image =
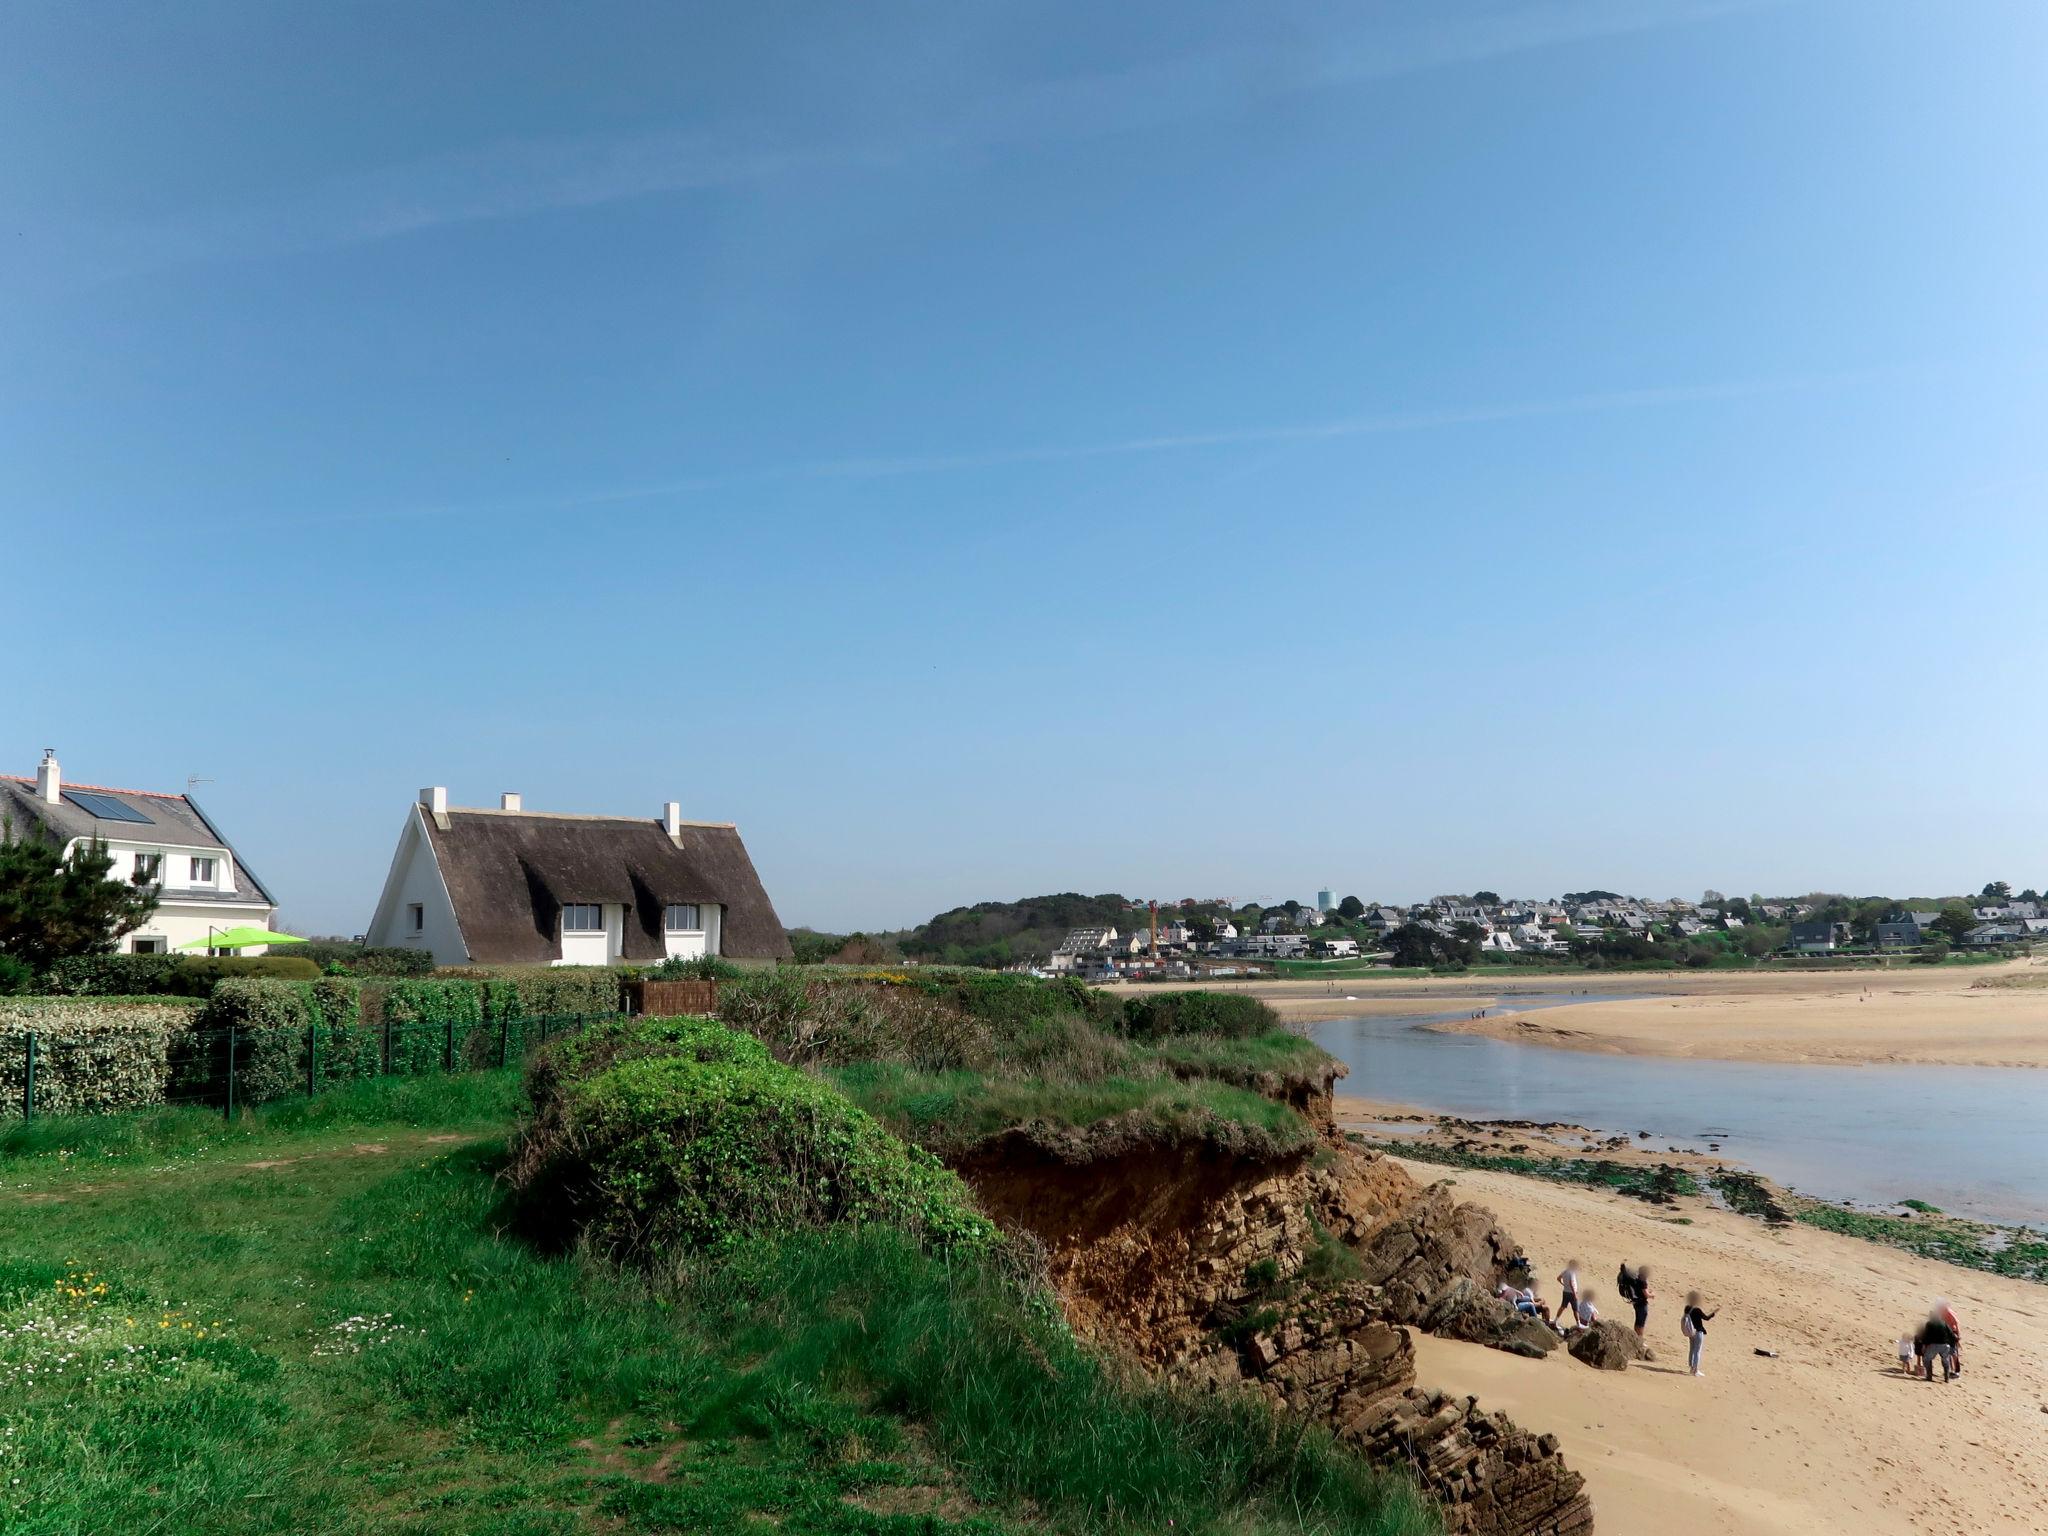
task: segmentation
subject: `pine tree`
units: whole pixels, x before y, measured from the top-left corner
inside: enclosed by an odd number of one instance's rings
[[[0,823],[0,954],[10,955],[39,971],[65,956],[112,952],[120,938],[141,925],[158,905],[158,887],[152,883],[124,883],[109,879],[113,859],[104,842],[96,839],[76,845],[67,859],[54,844],[32,834],[16,837],[11,822]]]

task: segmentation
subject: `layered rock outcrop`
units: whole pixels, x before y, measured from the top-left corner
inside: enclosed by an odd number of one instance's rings
[[[1206,1387],[1255,1389],[1284,1410],[1327,1424],[1373,1461],[1407,1468],[1441,1504],[1452,1536],[1583,1536],[1592,1530],[1591,1501],[1552,1437],[1532,1433],[1466,1399],[1428,1392],[1417,1385],[1410,1325],[1535,1356],[1558,1347],[1556,1334],[1495,1298],[1494,1288],[1519,1251],[1487,1210],[1455,1201],[1448,1185],[1420,1186],[1391,1161],[1346,1145],[1325,1120],[1326,1139],[1309,1151],[1280,1155],[1209,1141],[1161,1139],[1115,1123],[1072,1135],[1019,1130],[983,1143],[954,1163],[998,1222],[1034,1235],[1045,1247],[1048,1273],[1076,1327],[1168,1374]],[[1363,1278],[1309,1286],[1292,1283],[1316,1252],[1334,1242],[1354,1255]]]
[[[1245,1383],[1288,1411],[1324,1422],[1372,1461],[1408,1469],[1443,1510],[1447,1530],[1457,1536],[1583,1536],[1594,1528],[1582,1476],[1568,1466],[1554,1437],[1523,1430],[1504,1415],[1482,1411],[1475,1400],[1426,1391],[1415,1384],[1414,1348],[1409,1332],[1378,1315],[1385,1297],[1373,1287],[1353,1284],[1330,1298],[1318,1316],[1293,1318],[1249,1338],[1235,1351],[1220,1349],[1185,1372],[1208,1385]]]

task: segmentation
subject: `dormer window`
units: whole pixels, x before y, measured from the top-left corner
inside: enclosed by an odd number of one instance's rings
[[[209,885],[215,882],[217,862],[215,858],[194,856],[190,860],[190,882],[195,885]]]
[[[688,933],[701,931],[700,910],[698,904],[669,904],[665,910],[665,930],[670,933]]]
[[[602,932],[604,928],[602,906],[598,904],[565,904],[562,910],[562,928],[563,932]]]
[[[163,854],[157,853],[136,853],[134,860],[134,879],[138,882],[153,882],[161,879]]]

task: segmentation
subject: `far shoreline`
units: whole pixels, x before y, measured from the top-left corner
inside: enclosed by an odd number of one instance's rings
[[[1370,977],[1226,981],[1219,988],[1265,1000],[1289,1026],[1300,1027],[1344,1019],[1508,1009],[1485,1017],[1453,1017],[1424,1023],[1421,1028],[1565,1050],[1647,1057],[1837,1066],[1884,1065],[2048,1068],[2048,963],[2025,958],[1995,965],[1810,971],[1598,972],[1573,975]],[[1182,983],[1158,983],[1120,990],[1185,989]],[[1541,1004],[1527,1012],[1512,1011],[1518,998]]]

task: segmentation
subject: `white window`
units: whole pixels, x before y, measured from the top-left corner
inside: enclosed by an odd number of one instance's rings
[[[138,954],[155,954],[168,953],[168,940],[162,937],[137,937],[133,940],[132,952]]]
[[[566,904],[562,910],[562,928],[564,932],[602,932],[604,928],[602,906],[597,904]]]
[[[424,927],[424,909],[423,904],[410,904],[409,911],[412,932],[417,933],[422,932]]]
[[[215,876],[216,860],[211,857],[195,857],[190,858],[190,879],[193,884],[210,884],[214,882]]]
[[[134,879],[139,882],[160,880],[163,856],[159,853],[136,853],[134,865]]]
[[[695,932],[701,930],[699,907],[695,904],[670,904],[665,909],[665,930],[672,933]]]

